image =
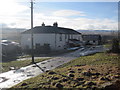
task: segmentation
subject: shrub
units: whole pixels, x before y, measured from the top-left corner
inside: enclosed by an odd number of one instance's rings
[[[114,38],[112,42],[112,47],[111,52],[115,53],[119,53],[120,48],[119,47],[119,40],[116,38]]]

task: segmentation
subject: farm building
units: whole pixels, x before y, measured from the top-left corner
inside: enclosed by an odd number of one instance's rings
[[[88,35],[82,35],[83,39],[83,40],[86,44],[93,45],[100,45],[102,41],[102,39],[101,35],[95,34],[90,34]]]

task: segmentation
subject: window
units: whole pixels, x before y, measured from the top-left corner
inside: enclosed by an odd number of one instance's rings
[[[38,49],[40,48],[40,44],[38,43],[36,43],[35,48]]]
[[[78,40],[81,40],[80,36],[79,35]]]
[[[59,38],[61,42],[62,40],[62,34],[60,34],[60,38]]]
[[[67,39],[67,34],[65,34],[65,39]]]
[[[68,39],[70,39],[70,35],[68,33]]]
[[[71,39],[73,39],[73,35],[71,35]]]

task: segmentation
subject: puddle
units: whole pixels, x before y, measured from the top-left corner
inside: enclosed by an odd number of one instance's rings
[[[47,67],[43,67],[41,68],[45,68]]]
[[[17,82],[20,82],[20,80],[14,80],[15,84]]]
[[[38,67],[35,65],[31,66],[34,67]]]
[[[21,75],[21,77],[24,77],[26,75]]]
[[[53,67],[53,65],[50,66]]]
[[[34,76],[33,74],[28,74],[27,77]]]
[[[62,63],[63,62],[65,61],[58,61]]]
[[[0,77],[0,83],[7,81],[8,79],[4,77]]]
[[[47,62],[44,62],[40,64],[45,64]]]
[[[25,72],[25,69],[19,69],[15,71],[13,72],[15,73],[20,73]]]

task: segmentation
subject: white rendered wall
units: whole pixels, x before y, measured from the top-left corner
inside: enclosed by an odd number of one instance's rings
[[[55,47],[55,34],[34,34],[34,47],[36,44],[40,44],[41,46],[45,44],[46,42],[46,44],[50,44],[51,49],[54,49]]]
[[[64,49],[66,44],[65,35],[66,34],[56,34],[56,46],[57,50]],[[62,40],[60,40],[60,35],[62,35]]]
[[[54,50],[64,49],[65,41],[65,36],[66,35],[62,34],[62,41],[60,41],[60,34],[55,34],[57,35],[53,34],[34,34],[33,36],[34,46],[34,48],[36,44],[44,45],[45,43],[50,44],[51,49]],[[30,49],[31,47],[31,34],[22,34],[21,40],[21,44],[22,48],[26,48],[27,45]],[[55,42],[56,39],[56,44]]]
[[[34,48],[36,44],[44,45],[46,42],[46,44],[50,44],[51,49],[54,50],[60,50],[65,48],[66,46],[67,41],[68,43],[68,34],[66,39],[65,37],[65,34],[53,34],[49,33],[51,34],[33,34],[34,46]],[[22,34],[21,40],[21,44],[22,48],[26,48],[27,45],[30,49],[31,47],[31,34]],[[77,40],[81,39],[82,41],[82,39],[81,35],[74,35],[73,33],[72,37],[74,37],[72,39],[79,39]],[[60,36],[62,36],[62,40],[60,40]],[[71,38],[71,34],[70,37]]]
[[[55,34],[33,34],[34,48],[36,44],[44,45],[45,43],[50,44],[50,46],[52,49],[55,48]],[[30,46],[28,47],[31,48],[31,34],[22,34],[21,41],[21,46],[24,48],[26,48],[26,46]]]

